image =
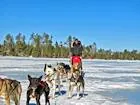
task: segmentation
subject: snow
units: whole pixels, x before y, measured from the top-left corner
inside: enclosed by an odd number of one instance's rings
[[[57,95],[56,99],[50,99],[51,105],[134,105],[127,99],[126,98],[128,97],[119,96],[121,97],[114,98],[114,96],[107,95],[105,94],[119,90],[128,90],[128,92],[132,90],[138,89],[140,86],[140,61],[134,61],[124,60],[126,61],[120,60],[101,60],[95,59],[97,60],[93,60],[85,59],[87,60],[83,60],[83,66],[85,73],[85,96],[83,97],[79,100],[77,100],[75,95],[76,95],[74,90],[74,97],[71,99],[67,99],[67,93],[68,85],[65,81],[61,90],[63,94],[62,96]],[[5,78],[7,78],[16,79],[20,81],[22,85],[22,91],[23,89],[21,100],[21,105],[25,105],[26,99],[26,93],[28,85],[27,75],[30,74],[30,75],[40,77],[38,76],[43,75],[43,71],[44,65],[45,63],[50,64],[56,65],[57,62],[63,62],[69,64],[69,59],[57,58],[43,58],[23,57],[4,57],[0,56],[0,77]],[[41,105],[44,105],[44,96],[42,96],[41,99]],[[31,105],[35,104],[35,100],[33,98],[31,101]],[[5,104],[3,103],[4,99],[0,98],[0,103]],[[12,101],[12,105],[14,105],[13,103]]]

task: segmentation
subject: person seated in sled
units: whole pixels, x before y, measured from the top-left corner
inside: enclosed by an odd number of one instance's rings
[[[83,48],[81,43],[82,42],[77,39],[75,39],[71,46],[70,50],[70,54],[71,58],[70,57],[72,69],[74,65],[72,64],[78,64],[77,69],[80,70],[78,69],[82,70],[82,54]],[[73,68],[72,71],[73,73]],[[79,66],[80,66],[79,68],[78,65]]]

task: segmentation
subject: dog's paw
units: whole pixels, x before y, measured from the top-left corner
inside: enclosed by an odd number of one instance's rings
[[[66,80],[62,80],[63,83],[68,82]]]
[[[73,98],[69,96],[68,98],[67,96],[67,99],[71,99]]]
[[[48,99],[51,99],[53,97],[49,96],[48,95]]]
[[[51,96],[49,96],[49,99],[55,99],[55,97]]]
[[[50,98],[53,100],[56,98],[54,97]]]
[[[81,97],[77,97],[77,100],[80,100]]]

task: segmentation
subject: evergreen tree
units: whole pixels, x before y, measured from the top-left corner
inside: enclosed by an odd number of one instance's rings
[[[7,34],[4,41],[4,53],[2,54],[6,55],[10,55],[10,56],[15,54],[14,51],[14,40],[12,35],[11,34]]]
[[[41,46],[40,48],[41,42],[41,36],[38,34],[34,34],[33,36],[32,43],[33,43],[32,56],[39,57],[41,54]]]
[[[67,42],[66,42],[69,48],[71,47],[72,40],[72,36],[68,36]]]
[[[15,49],[16,55],[21,56],[25,55],[24,54],[24,51],[26,47],[25,40],[25,36],[20,33],[16,36],[16,42]]]

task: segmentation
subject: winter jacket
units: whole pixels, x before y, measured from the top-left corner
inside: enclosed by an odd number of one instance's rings
[[[71,55],[74,56],[82,56],[83,47],[80,45],[74,45],[71,49]]]

